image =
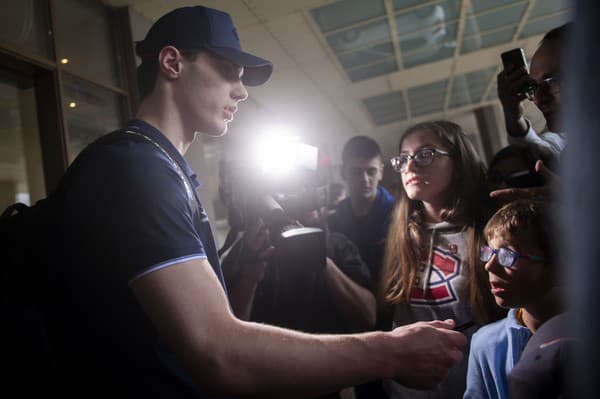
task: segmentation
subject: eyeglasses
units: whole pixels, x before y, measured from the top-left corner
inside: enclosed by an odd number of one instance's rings
[[[491,260],[494,254],[498,255],[497,256],[497,260],[500,265],[504,267],[512,267],[516,261],[520,257],[525,258],[537,262],[543,262],[544,258],[540,256],[531,255],[518,253],[507,248],[503,247],[498,249],[494,249],[486,245],[482,245],[480,252],[480,260],[487,263]]]
[[[423,148],[415,153],[414,155],[402,154],[391,159],[390,161],[394,170],[398,173],[404,172],[406,169],[409,160],[413,160],[417,165],[422,166],[428,166],[434,161],[436,153],[437,154],[450,157],[450,153],[448,152],[433,148]]]
[[[551,75],[543,79],[539,82],[534,82],[530,85],[530,89],[534,96],[542,87],[544,88],[553,90],[558,88],[560,83],[560,75]]]

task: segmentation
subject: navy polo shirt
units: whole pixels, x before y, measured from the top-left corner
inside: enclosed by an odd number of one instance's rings
[[[139,305],[130,288],[131,282],[159,269],[174,267],[184,261],[201,258],[207,258],[225,289],[216,248],[206,213],[200,204],[197,210],[190,201],[181,177],[170,160],[155,144],[136,135],[124,134],[122,139],[94,144],[75,161],[68,171],[69,178],[64,194],[64,217],[60,242],[61,256],[55,263],[50,276],[51,286],[47,307],[50,317],[50,334],[57,349],[59,365],[67,378],[65,384],[77,394],[118,395],[149,398],[160,397],[204,397],[192,383],[173,353],[162,340]],[[155,128],[140,120],[131,120],[126,129],[143,133],[164,148],[190,178],[195,188],[199,185],[190,167],[167,138]]]

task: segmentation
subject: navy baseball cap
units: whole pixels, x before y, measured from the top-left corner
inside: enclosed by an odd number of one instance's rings
[[[257,86],[266,82],[272,74],[273,64],[269,61],[242,51],[237,31],[229,14],[218,10],[202,6],[191,6],[178,8],[164,15],[154,23],[143,40],[136,43],[136,52],[143,60],[150,56],[158,54],[163,47],[171,45],[182,51],[205,49],[233,63],[243,66],[245,70],[241,81],[248,86]]]

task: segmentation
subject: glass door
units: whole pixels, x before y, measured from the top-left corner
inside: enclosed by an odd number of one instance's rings
[[[46,196],[40,141],[36,103],[36,95],[33,80],[26,76],[4,69],[0,69],[0,210],[15,202],[21,202],[31,204]]]

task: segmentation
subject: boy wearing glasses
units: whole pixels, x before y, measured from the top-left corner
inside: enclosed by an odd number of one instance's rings
[[[490,288],[497,304],[501,307],[510,309],[506,318],[485,326],[473,335],[469,357],[467,377],[467,387],[463,398],[508,398],[507,375],[518,361],[528,340],[544,322],[561,311],[561,302],[556,285],[558,269],[553,251],[554,244],[550,204],[531,200],[519,200],[507,204],[497,211],[487,223],[484,232],[488,244],[481,247],[480,257],[489,276]]]

